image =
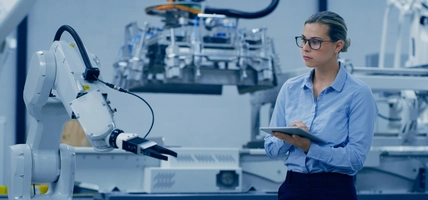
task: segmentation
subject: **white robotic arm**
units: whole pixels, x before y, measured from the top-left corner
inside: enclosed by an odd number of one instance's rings
[[[114,111],[111,107],[105,91],[106,85],[122,91],[127,91],[99,80],[99,72],[98,68],[91,67],[98,62],[95,56],[89,57],[79,37],[71,27],[65,25],[58,30],[50,50],[35,52],[30,64],[24,91],[24,98],[29,114],[33,117],[26,144],[20,144],[11,146],[7,154],[9,166],[6,172],[6,181],[9,191],[9,199],[72,199],[75,169],[75,156],[73,147],[60,143],[63,124],[52,124],[53,119],[60,119],[67,120],[71,118],[77,119],[85,132],[90,143],[98,151],[108,151],[116,148],[165,160],[169,159],[165,155],[178,156],[175,152],[159,146],[155,142],[140,138],[137,134],[125,133],[121,130],[116,128],[113,117]],[[33,183],[50,183],[49,192],[45,195],[32,196],[30,188]],[[68,31],[73,37],[76,43],[70,43],[59,40],[63,31]],[[52,103],[53,99],[57,99],[60,103]]]

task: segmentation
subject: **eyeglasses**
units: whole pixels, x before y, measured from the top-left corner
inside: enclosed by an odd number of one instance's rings
[[[296,45],[301,48],[309,41],[309,47],[313,50],[317,50],[321,48],[321,44],[324,42],[334,42],[336,41],[328,40],[330,41],[325,41],[318,39],[315,38],[307,39],[302,36],[297,36],[295,37],[296,43]]]

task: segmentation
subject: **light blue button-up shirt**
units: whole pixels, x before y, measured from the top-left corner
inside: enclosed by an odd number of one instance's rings
[[[378,108],[371,89],[363,82],[347,72],[340,63],[340,69],[333,83],[319,94],[317,99],[314,98],[312,78],[314,70],[302,75],[287,80],[283,85],[278,95],[275,106],[269,126],[274,127],[284,127],[289,126],[294,122],[300,120],[309,128],[311,134],[316,135],[329,143],[321,144],[312,142],[309,150],[306,154],[300,149],[280,139],[269,134],[265,135],[265,141],[264,145],[267,156],[271,158],[277,158],[283,156],[288,152],[289,154],[285,161],[288,170],[303,173],[334,172],[351,175],[355,175],[362,168],[370,149],[374,132],[375,123],[378,113]]]

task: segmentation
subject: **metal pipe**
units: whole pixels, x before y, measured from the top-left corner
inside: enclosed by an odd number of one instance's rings
[[[253,19],[260,18],[266,16],[272,12],[274,10],[275,10],[279,2],[279,0],[272,0],[270,5],[266,8],[260,11],[254,12],[245,12],[237,10],[229,9],[213,8],[207,7],[205,8],[203,13],[210,14],[223,14],[229,17],[240,18],[249,19]]]

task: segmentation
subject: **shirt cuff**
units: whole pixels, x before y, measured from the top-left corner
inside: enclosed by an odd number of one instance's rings
[[[307,153],[307,157],[315,159],[325,163],[327,163],[331,160],[332,154],[332,149],[328,146],[321,146],[315,143],[311,143],[309,151]]]
[[[286,144],[286,142],[274,136],[273,135],[272,139],[274,143],[280,146],[282,146],[285,142]]]

